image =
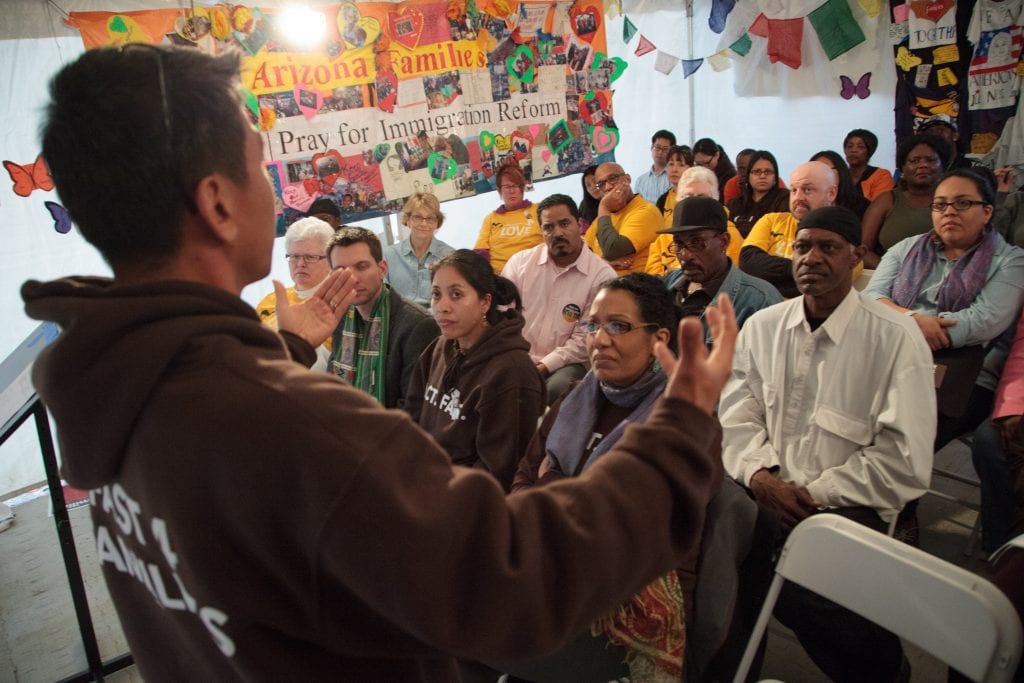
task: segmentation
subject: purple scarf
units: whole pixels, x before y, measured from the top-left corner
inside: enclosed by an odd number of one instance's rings
[[[988,228],[980,241],[962,254],[939,287],[937,295],[937,313],[958,311],[971,305],[986,283],[988,270],[995,252],[1004,241],[997,231]],[[918,297],[924,281],[937,265],[937,256],[941,243],[934,234],[934,230],[920,236],[906,256],[892,286],[891,301],[904,308],[912,308]]]

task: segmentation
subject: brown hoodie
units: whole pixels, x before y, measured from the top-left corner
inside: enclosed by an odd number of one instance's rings
[[[58,322],[63,334],[36,360],[34,383],[56,420],[67,480],[91,492],[94,528],[105,577],[140,672],[146,681],[216,680],[457,681],[451,657],[504,662],[549,651],[672,566],[701,533],[707,500],[721,479],[718,422],[682,401],[666,401],[583,477],[507,498],[492,477],[471,469],[452,468],[447,455],[402,412],[382,410],[370,398],[296,362],[282,337],[261,325],[253,309],[225,291],[177,280],[126,287],[98,278],[72,278],[49,283],[27,282],[21,290],[31,317]],[[300,361],[312,354],[310,346],[291,338]]]

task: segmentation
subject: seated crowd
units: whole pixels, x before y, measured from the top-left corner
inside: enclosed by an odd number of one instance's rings
[[[356,299],[320,351],[319,366],[389,407],[404,408],[459,464],[489,471],[510,494],[582,474],[618,441],[628,423],[643,422],[666,383],[654,345],[673,345],[679,319],[692,316],[702,321],[708,348],[716,344],[705,314],[727,294],[740,329],[731,377],[719,400],[724,472],[770,522],[734,553],[747,576],[771,572],[768,558],[751,567],[757,542],[775,549],[800,520],[825,509],[916,544],[916,503],[929,488],[934,453],[957,437],[974,432],[973,459],[982,483],[982,541],[989,552],[1024,530],[1024,400],[1024,194],[1014,191],[1012,169],[989,172],[955,153],[955,122],[934,116],[897,145],[896,176],[869,163],[879,144],[876,135],[860,128],[847,134],[841,153],[825,149],[783,175],[771,151],[746,149],[732,163],[722,146],[707,137],[687,147],[663,129],[652,136],[652,167],[635,178],[617,163],[601,163],[583,172],[580,202],[558,193],[535,204],[525,198],[527,176],[514,162],[497,170],[495,182],[502,204],[484,218],[473,250],[454,250],[435,236],[445,219],[433,194],[412,195],[400,215],[409,237],[384,248],[372,232],[308,217],[293,224],[284,237],[294,288],[286,291],[292,303],[304,300],[332,270],[347,269],[356,280]],[[503,670],[514,680],[557,680],[568,658],[588,659],[592,648],[616,653],[605,669],[596,654],[590,663],[606,681],[630,674],[644,680],[700,680],[708,674],[709,658],[686,660],[685,646],[709,635],[693,616],[700,611],[701,552],[660,578],[559,653],[525,666],[463,662],[465,680],[492,680]],[[774,611],[825,674],[837,681],[908,680],[909,666],[898,638],[815,594],[787,584]],[[257,308],[267,324],[275,325],[272,295]]]

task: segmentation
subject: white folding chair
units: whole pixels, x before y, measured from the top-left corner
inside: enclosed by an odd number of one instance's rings
[[[987,580],[927,553],[835,514],[819,514],[808,518],[793,529],[781,553],[774,578],[733,682],[742,683],[745,679],[785,580],[794,582],[874,622],[924,650],[976,682],[1011,681],[1021,655],[1022,627],[1015,610],[1005,595]]]

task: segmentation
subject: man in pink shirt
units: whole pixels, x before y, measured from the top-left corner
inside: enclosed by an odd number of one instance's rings
[[[540,202],[537,211],[544,243],[513,255],[503,269],[502,275],[515,283],[522,297],[525,322],[523,336],[530,345],[530,354],[546,384],[548,405],[558,398],[572,382],[583,377],[587,370],[587,356],[584,331],[577,323],[586,317],[598,286],[616,275],[611,266],[586,246],[580,234],[578,207],[572,198],[556,193]]]
[[[1024,314],[1016,327],[1014,340],[997,388],[992,417],[976,430],[972,450],[972,458],[981,483],[982,544],[985,552],[992,552],[1008,540],[1024,532],[1024,406]]]

